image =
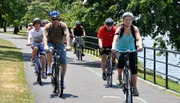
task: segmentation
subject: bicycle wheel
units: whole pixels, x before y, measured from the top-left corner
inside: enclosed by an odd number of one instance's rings
[[[128,103],[132,103],[132,81],[131,72],[132,71],[128,70],[126,72],[126,95],[125,93],[126,98],[126,102]]]
[[[109,59],[107,62],[107,85],[111,87],[112,87],[112,63]]]
[[[55,72],[55,68],[56,66],[54,62],[52,65],[52,71],[51,82],[53,86],[54,90],[53,92],[56,93],[56,87],[57,89],[56,83]]]
[[[58,71],[57,80],[57,88],[58,96],[61,97],[62,97],[63,93],[64,86],[63,88],[64,84],[64,77],[62,71],[63,70],[59,67]]]
[[[38,59],[37,64],[36,62],[38,69],[37,81],[39,82],[39,85],[43,84],[42,83],[42,78],[41,80],[42,72],[42,66],[41,61],[42,60]]]

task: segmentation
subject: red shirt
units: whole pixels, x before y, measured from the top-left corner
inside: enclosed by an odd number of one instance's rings
[[[102,25],[98,31],[98,36],[97,34],[98,38],[101,38],[102,40],[102,46],[105,47],[111,47],[112,45],[113,40],[116,29],[115,25],[114,27],[113,25],[112,28],[109,32],[107,29],[105,26],[105,24],[103,27]]]

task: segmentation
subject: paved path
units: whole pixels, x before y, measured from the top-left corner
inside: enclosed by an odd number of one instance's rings
[[[37,85],[39,84],[34,84],[34,81],[36,81],[36,78],[33,69],[34,68],[30,66],[31,50],[29,47],[25,47],[27,42],[26,37],[11,35],[0,33],[0,38],[10,41],[16,45],[22,52],[24,57],[24,61],[26,77],[30,88],[37,102],[38,103],[124,103],[124,96],[121,89],[117,87],[114,83],[113,89],[106,86],[106,82],[102,81],[101,77],[101,73],[100,64],[99,60],[87,54],[86,55],[83,59],[84,59],[82,62],[78,61],[72,51],[67,53],[68,57],[68,68],[65,79],[65,84],[66,82],[67,87],[64,92],[63,98],[59,98],[56,94],[52,93],[52,87],[50,83],[50,79],[43,80],[43,85],[41,86]],[[180,103],[180,98],[176,97],[171,94],[149,84],[144,82],[143,80],[138,79],[138,88],[140,93],[140,97],[134,97],[134,103]],[[115,71],[114,77],[114,81],[115,82],[115,76],[117,75]]]

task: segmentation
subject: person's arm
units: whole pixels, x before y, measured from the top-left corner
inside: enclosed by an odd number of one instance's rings
[[[67,46],[70,46],[70,34],[67,26],[64,22],[64,33],[66,36],[66,40]]]
[[[103,46],[102,41],[103,43],[103,38],[102,29],[101,27],[98,31],[97,38],[98,36],[98,42],[99,48],[102,48]]]
[[[142,51],[142,39],[140,35],[139,29],[135,26],[134,27],[135,33],[136,41],[138,41],[138,49],[141,49],[138,51]]]
[[[86,34],[86,33],[83,27],[82,26],[83,30],[83,35],[85,38]]]
[[[44,47],[48,47],[48,38],[47,40],[48,33],[48,29],[45,25],[43,32],[43,39]]]
[[[119,34],[121,31],[120,27],[118,27],[115,32],[114,38],[112,44],[112,50],[115,50],[116,48],[117,41],[119,40]]]

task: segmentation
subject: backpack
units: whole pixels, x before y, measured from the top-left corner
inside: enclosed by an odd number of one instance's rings
[[[136,39],[135,34],[135,30],[133,25],[131,25],[131,31],[134,38],[135,49],[137,50]],[[120,30],[121,28],[121,30],[120,34],[119,39],[123,36],[124,30],[124,24],[122,24]]]

